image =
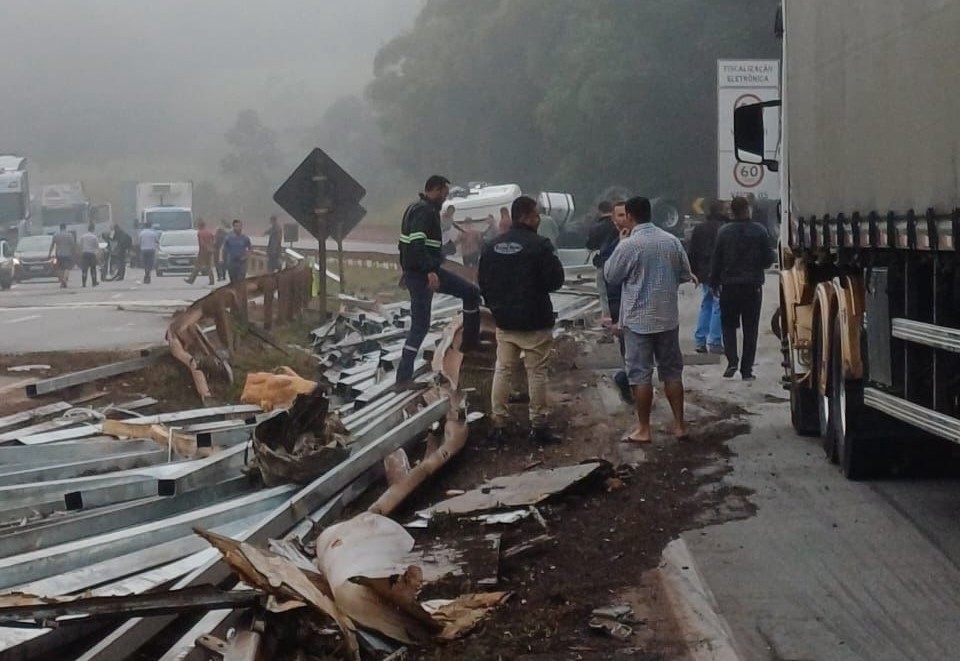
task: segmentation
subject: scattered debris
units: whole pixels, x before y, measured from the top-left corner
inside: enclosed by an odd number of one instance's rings
[[[494,610],[503,605],[512,597],[512,593],[506,592],[468,594],[452,600],[432,600],[424,603],[423,608],[429,612],[437,622],[443,624],[443,629],[439,636],[443,640],[455,640],[468,634],[485,618]]]
[[[254,457],[250,466],[250,472],[256,474],[267,487],[286,483],[307,484],[342,462],[349,456],[349,433],[338,415],[329,411],[329,399],[315,385],[311,393],[298,395],[290,411],[283,410],[259,424],[253,436]]]
[[[612,607],[596,609],[592,612],[589,627],[593,630],[604,633],[624,642],[629,641],[633,635],[634,631],[630,624],[636,623],[633,610],[630,606],[616,606]]]
[[[499,477],[489,481],[479,488],[440,503],[418,513],[421,517],[429,519],[435,514],[463,515],[506,508],[535,505],[565,490],[595,474],[608,465],[601,463],[588,463],[582,465],[528,472],[510,476]]]

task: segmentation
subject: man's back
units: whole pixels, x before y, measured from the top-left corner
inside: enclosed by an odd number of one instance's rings
[[[95,233],[89,231],[80,236],[79,244],[81,252],[85,254],[96,254],[99,248],[99,240]]]
[[[499,327],[504,330],[525,331],[541,330],[552,328],[554,324],[553,311],[550,293],[560,288],[564,281],[563,267],[553,251],[551,242],[530,229],[515,227],[486,247],[480,262],[478,277],[482,295],[493,313]]]
[[[718,234],[711,270],[710,285],[716,288],[725,285],[762,285],[765,278],[765,271],[774,261],[772,252],[769,246],[767,230],[761,225],[749,220],[737,220],[725,225]]]
[[[691,269],[698,279],[704,282],[709,278],[711,262],[715,247],[718,234],[724,223],[724,219],[717,217],[709,217],[695,227],[690,238],[688,253]]]
[[[146,251],[155,251],[158,245],[159,239],[159,233],[149,227],[141,231],[139,238],[140,249]]]
[[[662,230],[651,223],[644,223],[636,227],[629,238],[620,243],[607,262],[605,273],[608,283],[613,286],[622,284],[621,305],[621,324],[638,334],[651,334],[673,330],[679,326],[679,319],[677,295],[680,285],[691,280],[689,261],[681,243],[676,237]]]
[[[73,256],[76,250],[76,243],[74,237],[71,233],[64,230],[59,232],[54,236],[53,241],[56,256],[63,257],[69,257]]]

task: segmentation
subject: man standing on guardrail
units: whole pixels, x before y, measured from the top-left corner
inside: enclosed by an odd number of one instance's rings
[[[430,326],[433,295],[438,292],[460,298],[463,302],[464,324],[462,350],[468,351],[478,346],[480,323],[479,315],[480,295],[478,287],[443,268],[441,207],[449,192],[450,181],[444,177],[435,174],[429,178],[419,200],[408,207],[403,217],[399,242],[400,262],[403,273],[403,280],[411,299],[411,325],[397,372],[397,384],[401,386],[408,384],[413,380],[415,361]]]

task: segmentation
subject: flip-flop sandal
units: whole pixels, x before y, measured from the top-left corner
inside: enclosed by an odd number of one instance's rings
[[[638,439],[628,435],[621,438],[620,442],[625,443],[640,445],[644,445],[652,443],[652,439]]]

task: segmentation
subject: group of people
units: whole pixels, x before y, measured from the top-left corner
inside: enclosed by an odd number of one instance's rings
[[[96,235],[95,226],[91,222],[86,232],[77,237],[67,230],[66,224],[61,224],[57,233],[53,237],[47,258],[56,258],[56,269],[61,289],[68,289],[69,273],[78,261],[81,270],[82,286],[86,287],[89,280],[93,288],[99,286],[98,271],[100,264],[100,238]],[[125,263],[127,254],[132,244],[130,236],[116,223],[107,239],[114,252],[114,258],[120,258],[114,279],[123,280],[125,276]]]
[[[248,260],[252,247],[252,241],[243,231],[243,222],[236,219],[232,221],[230,232],[221,224],[215,232],[211,231],[204,220],[200,219],[197,224],[198,253],[192,272],[184,281],[193,285],[199,275],[207,275],[209,285],[214,285],[214,271],[217,281],[223,282],[228,276],[232,284],[246,279]],[[274,247],[273,228],[279,228],[277,217],[271,217],[270,222],[268,256],[271,272],[279,270],[282,246],[279,238]],[[278,235],[282,238],[282,232]]]
[[[684,415],[683,355],[680,344],[678,288],[691,282],[703,288],[702,314],[696,333],[697,351],[724,351],[729,362],[724,376],[731,379],[739,370],[743,380],[752,381],[765,269],[773,263],[765,228],[752,222],[749,201],[737,197],[732,203],[733,221],[725,223],[721,206],[693,232],[689,253],[678,238],[653,224],[650,200],[641,197],[604,203],[588,240],[598,269],[598,286],[608,327],[619,337],[624,368],[614,377],[624,396],[636,407],[637,424],[622,440],[635,443],[651,442],[650,416],[654,395],[653,376],[656,369],[673,416],[672,435],[680,440],[689,436]],[[555,318],[550,295],[564,285],[564,270],[550,239],[540,234],[541,214],[537,202],[530,197],[517,198],[509,212],[509,228],[505,222],[485,242],[477,261],[479,287],[444,267],[447,250],[441,209],[451,182],[437,174],[427,181],[423,194],[403,215],[399,246],[403,280],[411,298],[412,321],[397,374],[398,387],[405,388],[414,382],[416,358],[429,328],[433,294],[437,292],[462,298],[464,319],[461,351],[468,353],[480,346],[480,306],[483,301],[496,320],[497,358],[491,400],[494,435],[498,443],[504,442],[512,390],[511,375],[522,364],[528,373],[530,440],[540,444],[560,442],[550,429],[547,384]],[[737,328],[743,328],[743,355],[737,351]]]
[[[730,203],[731,221],[724,202],[716,201],[712,204],[706,219],[693,229],[688,250],[693,272],[702,289],[702,300],[695,338],[697,353],[725,354],[727,362],[724,377],[733,379],[739,371],[743,380],[752,382],[758,339],[765,271],[774,262],[774,253],[770,247],[768,232],[765,226],[752,220],[752,205],[748,199],[739,196]],[[738,353],[737,330],[742,329],[742,353]]]
[[[206,275],[211,286],[217,281],[238,282],[246,278],[248,258],[252,248],[252,241],[243,231],[243,223],[239,220],[232,221],[232,230],[228,231],[223,223],[213,232],[201,218],[197,223],[198,254],[191,273],[185,281],[192,285],[200,275]],[[92,223],[79,238],[62,223],[51,242],[49,257],[57,259],[57,272],[61,288],[68,288],[69,272],[77,265],[81,267],[82,286],[86,287],[89,280],[94,288],[100,285],[97,270],[101,263],[101,242]],[[132,237],[118,224],[114,224],[111,232],[103,237],[107,244],[107,250],[114,265],[114,280],[121,281],[125,279],[127,262],[134,245]],[[141,265],[144,270],[143,284],[151,284],[162,233],[147,220],[138,235],[137,247]],[[271,273],[281,270],[283,251],[282,243],[283,231],[276,216],[272,216],[266,233],[268,266]]]
[[[502,442],[509,416],[508,406],[512,390],[511,375],[522,362],[527,371],[532,440],[539,445],[560,442],[548,426],[549,409],[547,399],[548,363],[552,348],[555,317],[550,295],[564,284],[564,270],[550,240],[538,234],[541,218],[537,202],[530,197],[520,197],[511,204],[509,227],[504,216],[501,232],[488,238],[477,261],[479,287],[442,266],[445,260],[441,208],[449,192],[450,181],[436,174],[428,180],[419,200],[408,207],[402,219],[399,246],[404,283],[410,295],[412,321],[397,373],[397,383],[402,388],[411,384],[415,375],[415,361],[429,328],[433,294],[440,293],[454,296],[463,300],[463,332],[461,350],[467,354],[480,346],[480,305],[482,300],[493,314],[497,327],[497,361],[492,394],[493,421],[498,442]]]

